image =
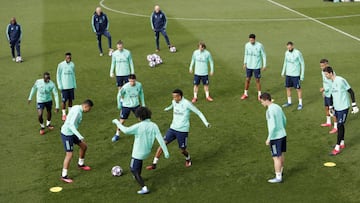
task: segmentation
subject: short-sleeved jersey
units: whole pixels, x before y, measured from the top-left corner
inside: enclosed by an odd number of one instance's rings
[[[123,51],[117,50],[112,53],[112,61],[110,71],[110,76],[115,72],[116,77],[117,76],[127,76],[135,73],[134,70],[134,66],[131,53],[129,50],[125,49],[121,50]]]
[[[272,103],[272,104],[268,106],[268,108],[266,112],[266,116],[268,128],[268,140],[274,140],[279,139],[286,136],[286,129],[285,131],[286,123],[286,118],[280,106],[276,104]]]
[[[263,67],[266,67],[266,54],[264,48],[262,44],[258,42],[256,42],[253,44],[252,44],[249,42],[245,44],[244,61],[244,63],[248,69],[259,69]]]
[[[61,90],[71,89],[75,89],[76,87],[76,83],[75,66],[73,62],[71,60],[68,64],[66,61],[62,61],[64,62],[59,63],[57,69],[57,80],[58,88]]]
[[[303,57],[300,51],[296,49],[293,49],[293,51],[286,51],[285,54],[284,62],[282,71],[281,75],[296,77],[300,76],[300,79],[303,80],[304,78],[305,65]]]
[[[124,85],[118,92],[117,98],[118,106],[119,110],[121,108],[120,104],[121,98],[123,99],[122,104],[123,108],[124,107],[132,108],[140,105],[140,101],[142,106],[145,106],[144,95],[142,84],[140,82],[136,81],[134,86],[131,86],[129,82]]]
[[[209,63],[210,65],[210,72],[213,73],[214,71],[214,63],[211,55],[209,51],[205,50],[201,51],[199,50],[195,50],[193,53],[190,66],[189,69],[191,72],[193,69],[194,64],[195,66],[194,74],[196,75],[203,76],[208,75],[209,71],[208,66]]]
[[[348,90],[351,88],[348,82],[343,78],[339,76],[335,76],[335,78],[333,81],[332,86],[330,92],[332,96],[333,100],[334,109],[337,111],[341,111],[349,108],[351,103],[350,104],[350,99],[348,94]]]
[[[31,100],[36,91],[37,93],[36,97],[37,99],[37,103],[43,103],[47,102],[52,101],[52,96],[51,94],[53,93],[55,100],[56,105],[56,109],[59,109],[59,98],[57,89],[55,86],[54,82],[50,80],[50,81],[46,83],[44,80],[45,79],[38,79],[33,86],[30,93],[28,100]]]

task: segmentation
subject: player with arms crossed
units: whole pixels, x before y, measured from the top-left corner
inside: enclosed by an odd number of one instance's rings
[[[287,45],[287,49],[288,49],[285,53],[285,57],[283,66],[282,73],[281,72],[282,77],[286,76],[285,83],[286,90],[287,94],[287,102],[281,106],[284,107],[288,107],[292,104],[291,95],[291,87],[294,87],[296,89],[298,96],[299,103],[297,109],[297,110],[301,110],[303,108],[302,99],[302,91],[301,87],[300,82],[304,80],[304,75],[305,65],[303,57],[300,51],[294,48],[293,42],[288,42]]]
[[[333,103],[333,108],[331,105],[329,108],[332,115],[334,110],[335,110],[334,114],[338,122],[337,125],[338,129],[337,136],[337,142],[334,149],[329,154],[334,156],[340,153],[340,150],[345,148],[344,135],[345,137],[345,123],[347,118],[350,105],[350,101],[348,93],[350,94],[352,103],[352,114],[358,113],[359,109],[356,104],[355,98],[355,94],[354,92],[346,80],[343,78],[334,74],[332,67],[326,67],[323,71],[326,77],[327,78],[332,80],[332,85],[330,90],[331,96]]]
[[[255,79],[258,92],[258,100],[260,99],[261,91],[261,85],[260,81],[261,75],[261,70],[266,70],[266,54],[263,45],[260,43],[255,41],[256,35],[254,34],[250,34],[249,37],[249,42],[245,44],[244,64],[243,67],[246,71],[246,75],[245,86],[244,94],[241,97],[242,101],[243,100],[248,98],[248,91],[252,75],[254,74]]]
[[[70,111],[66,120],[61,129],[61,134],[62,140],[66,153],[63,165],[61,180],[67,183],[71,183],[74,181],[68,177],[68,170],[73,154],[73,145],[75,144],[80,147],[79,154],[78,167],[83,170],[88,171],[92,169],[84,163],[85,156],[87,149],[87,144],[85,143],[84,138],[77,129],[82,120],[82,114],[88,112],[92,109],[93,105],[92,101],[88,99],[84,101],[81,105],[75,105]]]
[[[337,123],[336,118],[335,116],[331,116],[329,111],[329,107],[334,105],[332,103],[330,90],[332,85],[332,81],[331,79],[327,79],[325,75],[325,72],[323,72],[324,69],[329,66],[328,61],[327,59],[321,59],[320,62],[320,66],[322,75],[323,85],[320,89],[320,91],[323,95],[324,99],[325,110],[326,116],[326,123],[321,124],[322,127],[331,127],[331,117],[333,117],[334,121],[334,127],[328,132],[331,134],[333,134],[337,132]]]
[[[53,93],[55,100],[56,107],[56,112],[60,111],[59,110],[59,98],[57,89],[53,81],[50,80],[50,73],[46,72],[43,75],[43,79],[38,79],[35,83],[31,90],[30,94],[28,98],[28,103],[29,105],[31,101],[33,96],[37,91],[36,99],[37,97],[37,104],[38,120],[40,124],[41,128],[40,129],[40,135],[44,135],[45,133],[45,127],[43,117],[43,113],[45,107],[47,111],[47,116],[46,127],[50,130],[54,129],[55,128],[51,125],[51,121],[52,113],[51,114],[52,106],[52,98],[51,93]]]
[[[97,7],[93,15],[92,20],[92,28],[97,37],[98,47],[100,52],[100,56],[103,56],[102,41],[101,43],[102,35],[104,35],[108,40],[109,54],[107,55],[111,56],[113,51],[112,47],[111,36],[108,30],[109,28],[109,22],[106,14],[102,12],[102,11],[101,7]]]
[[[116,75],[117,86],[119,90],[121,89],[124,84],[128,82],[130,74],[134,74],[134,66],[131,54],[131,52],[123,47],[123,43],[120,39],[117,43],[117,50],[113,52],[112,57],[112,61],[110,71],[110,77],[112,78]],[[114,73],[115,70],[115,75]]]
[[[144,93],[141,82],[136,81],[136,75],[130,73],[129,78],[129,82],[127,83],[118,91],[117,100],[118,109],[121,110],[120,113],[120,123],[123,124],[130,114],[131,112],[135,113],[136,109],[140,107],[140,103],[141,101],[141,106],[145,107]],[[115,134],[112,139],[112,142],[115,142],[119,140],[120,136],[120,131],[121,130],[117,129]]]
[[[199,42],[198,46],[198,50],[195,50],[193,53],[191,63],[189,69],[189,71],[192,75],[193,71],[193,66],[195,65],[193,85],[194,83],[194,96],[191,103],[195,103],[197,100],[198,91],[199,87],[200,81],[202,81],[207,101],[213,101],[209,94],[209,79],[208,74],[209,76],[208,64],[210,64],[210,75],[211,77],[214,73],[214,63],[211,55],[209,51],[206,50],[206,46],[204,42]]]
[[[58,64],[57,71],[57,84],[62,93],[62,120],[65,121],[66,119],[66,102],[68,102],[68,112],[70,112],[72,105],[72,103],[75,98],[74,93],[75,88],[76,90],[76,85],[75,66],[73,62],[72,63],[71,53],[69,52],[65,54],[65,60],[62,62]]]
[[[173,99],[172,104],[164,109],[164,111],[168,111],[173,109],[173,119],[171,125],[166,134],[164,138],[166,145],[177,139],[179,148],[180,148],[182,154],[186,157],[185,164],[186,167],[190,167],[192,164],[191,158],[189,153],[187,150],[187,141],[190,125],[190,113],[192,112],[196,113],[208,129],[210,125],[203,114],[189,101],[183,97],[183,92],[179,89],[175,89],[172,94]],[[159,146],[155,155],[152,165],[145,167],[149,170],[155,169],[159,159],[162,152],[162,150]]]
[[[286,123],[286,118],[280,106],[272,102],[271,95],[267,93],[263,93],[260,97],[261,104],[265,107],[267,107],[266,115],[268,130],[268,136],[266,140],[266,145],[270,145],[270,148],[274,163],[275,174],[275,178],[267,180],[270,183],[278,183],[282,182],[282,174],[284,166],[284,158],[286,150],[286,129],[285,131]]]
[[[169,37],[168,36],[166,32],[167,21],[165,13],[161,10],[159,5],[155,5],[154,10],[150,18],[152,30],[155,32],[156,50],[156,52],[160,51],[159,42],[160,33],[163,35],[166,41],[168,48],[171,48],[172,46],[170,43]]]
[[[141,188],[137,193],[140,194],[146,194],[150,192],[150,191],[145,184],[141,174],[143,164],[143,160],[147,158],[151,152],[152,147],[155,139],[156,139],[164,153],[165,158],[169,158],[169,153],[166,145],[163,139],[159,129],[157,125],[151,121],[151,111],[145,107],[139,107],[135,112],[136,117],[139,119],[139,123],[133,125],[129,127],[123,126],[116,118],[112,121],[120,130],[126,134],[132,134],[135,138],[133,146],[132,155],[130,166],[131,171]]]

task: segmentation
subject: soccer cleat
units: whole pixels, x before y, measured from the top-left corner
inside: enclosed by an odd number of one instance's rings
[[[91,169],[91,167],[84,165],[78,165],[79,169],[81,169],[85,171],[90,171]]]
[[[303,106],[299,104],[297,108],[297,110],[302,110]]]
[[[65,177],[61,177],[61,180],[67,183],[71,183],[74,181],[66,176]]]
[[[339,154],[340,152],[340,150],[333,149],[329,155],[331,156],[335,156]]]
[[[194,97],[192,100],[192,103],[196,103],[197,102],[197,98]]]
[[[192,163],[191,158],[190,160],[186,160],[185,165],[185,167],[188,167],[186,168],[191,167]]]
[[[244,94],[241,96],[241,100],[244,100],[248,98],[248,95]]]
[[[268,182],[271,183],[281,183],[282,181],[282,179],[274,178],[273,179],[269,179]]]
[[[330,132],[329,130],[329,134],[333,134],[337,133],[338,129],[337,128],[333,128]]]
[[[159,52],[160,50],[161,49],[156,49],[155,52]]]
[[[11,60],[15,62],[17,60],[15,58],[11,58],[13,59]]]
[[[206,99],[207,101],[212,102],[213,101],[213,97],[212,99],[209,95]]]
[[[322,126],[320,127],[331,127],[331,123],[324,123],[320,125]]]
[[[112,56],[113,50],[114,49],[109,49],[109,51],[108,55],[111,56]]]
[[[62,115],[62,121],[65,121],[66,119],[66,115]]]
[[[100,53],[99,56],[103,56],[103,53]]]
[[[289,103],[286,103],[281,106],[285,108],[291,106],[293,104]]]
[[[137,191],[138,194],[148,194],[150,191],[145,185],[141,190]]]
[[[345,144],[341,145],[340,144],[340,149],[344,149],[345,148]]]
[[[152,170],[156,169],[156,164],[153,164],[146,167],[147,170]]]
[[[117,142],[119,140],[120,136],[118,135],[114,135],[112,138],[112,142]]]
[[[53,130],[54,128],[54,126],[50,125],[49,125],[46,127],[50,130]]]
[[[45,134],[45,130],[46,129],[42,128],[40,130],[40,135],[44,135]]]

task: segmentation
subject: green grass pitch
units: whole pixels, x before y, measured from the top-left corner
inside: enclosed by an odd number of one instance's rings
[[[128,167],[130,159],[133,137],[124,137],[117,143],[110,143],[115,129],[110,120],[118,116],[115,82],[109,77],[110,57],[98,57],[96,39],[91,29],[91,16],[100,0],[74,1],[24,0],[2,1],[0,9],[0,27],[4,32],[10,18],[15,15],[23,28],[22,54],[25,61],[21,64],[12,63],[8,45],[4,37],[0,39],[0,93],[1,97],[0,118],[0,202],[359,202],[360,169],[360,158],[359,115],[350,115],[346,127],[346,138],[347,148],[337,157],[327,156],[337,136],[328,134],[328,129],[318,127],[325,120],[322,97],[319,91],[321,84],[319,60],[325,57],[329,59],[337,74],[346,78],[360,99],[359,68],[360,42],[334,30],[281,7],[267,0],[250,1],[228,0],[169,1],[129,0],[106,0],[102,3],[114,11],[103,9],[110,19],[110,29],[114,45],[117,40],[122,39],[126,48],[132,51],[138,80],[143,83],[146,103],[153,113],[153,121],[157,123],[163,133],[169,128],[173,113],[161,111],[171,102],[171,91],[175,88],[182,88],[186,98],[192,99],[192,76],[188,70],[192,52],[200,40],[204,40],[215,61],[215,74],[211,79],[210,92],[215,101],[211,103],[206,102],[201,88],[196,106],[204,113],[213,127],[207,130],[196,115],[192,115],[189,139],[189,150],[193,159],[193,167],[184,168],[184,158],[178,151],[176,142],[169,145],[170,159],[161,158],[158,169],[154,171],[142,171],[145,181],[151,191],[150,195],[142,196],[135,194],[139,187],[133,179]],[[252,80],[249,100],[240,101],[244,83],[243,58],[243,48],[250,33],[255,33],[267,52],[268,70],[262,74],[263,91],[271,92],[277,104],[282,104],[286,99],[281,72],[286,42],[291,40],[304,56],[306,67],[303,94],[304,109],[298,112],[294,106],[284,110],[288,120],[288,149],[285,166],[284,183],[275,185],[267,184],[267,179],[273,177],[273,168],[269,150],[265,143],[267,132],[264,108],[257,102],[255,84]],[[64,59],[63,54],[68,51],[72,51],[77,75],[76,105],[88,97],[95,101],[94,109],[84,116],[80,129],[89,146],[86,162],[94,169],[88,173],[76,169],[77,149],[68,174],[75,179],[73,184],[65,184],[59,180],[64,153],[59,133],[61,125],[61,114],[54,114],[53,123],[57,129],[43,136],[39,136],[34,99],[31,105],[27,105],[27,98],[34,81],[42,76],[43,71],[49,71],[55,82],[57,64]],[[321,0],[275,0],[280,4],[341,30],[355,37],[360,38],[360,3],[325,3]],[[161,37],[161,56],[165,63],[153,70],[147,66],[146,55],[154,52],[155,45],[148,17],[155,3],[159,3],[169,18],[167,31],[178,52],[173,54],[165,50],[165,40]],[[126,169],[122,177],[111,177],[110,170],[116,164]],[[49,187],[62,186],[64,191],[58,193],[49,193]],[[337,167],[327,169],[322,164],[327,161],[337,162]],[[135,124],[136,120],[132,115],[125,125]],[[125,15],[116,11],[140,14],[140,16]],[[153,153],[143,164],[147,165],[152,162]]]

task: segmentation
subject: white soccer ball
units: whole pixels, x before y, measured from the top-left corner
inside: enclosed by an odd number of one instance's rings
[[[150,61],[149,64],[150,67],[152,68],[156,66],[156,62],[154,61]]]
[[[161,58],[157,58],[159,59],[156,59],[155,64],[156,62],[156,65],[162,64],[163,62]]]
[[[111,172],[113,176],[121,176],[123,172],[123,169],[119,166],[114,166],[113,168],[112,166]]]
[[[176,51],[176,47],[174,46],[170,47],[169,49],[171,53],[175,53]]]
[[[21,56],[16,57],[16,60],[14,60],[18,63],[21,63],[23,61]]]
[[[147,54],[147,61],[151,62],[152,60],[153,62],[153,57],[150,53],[148,56]]]

